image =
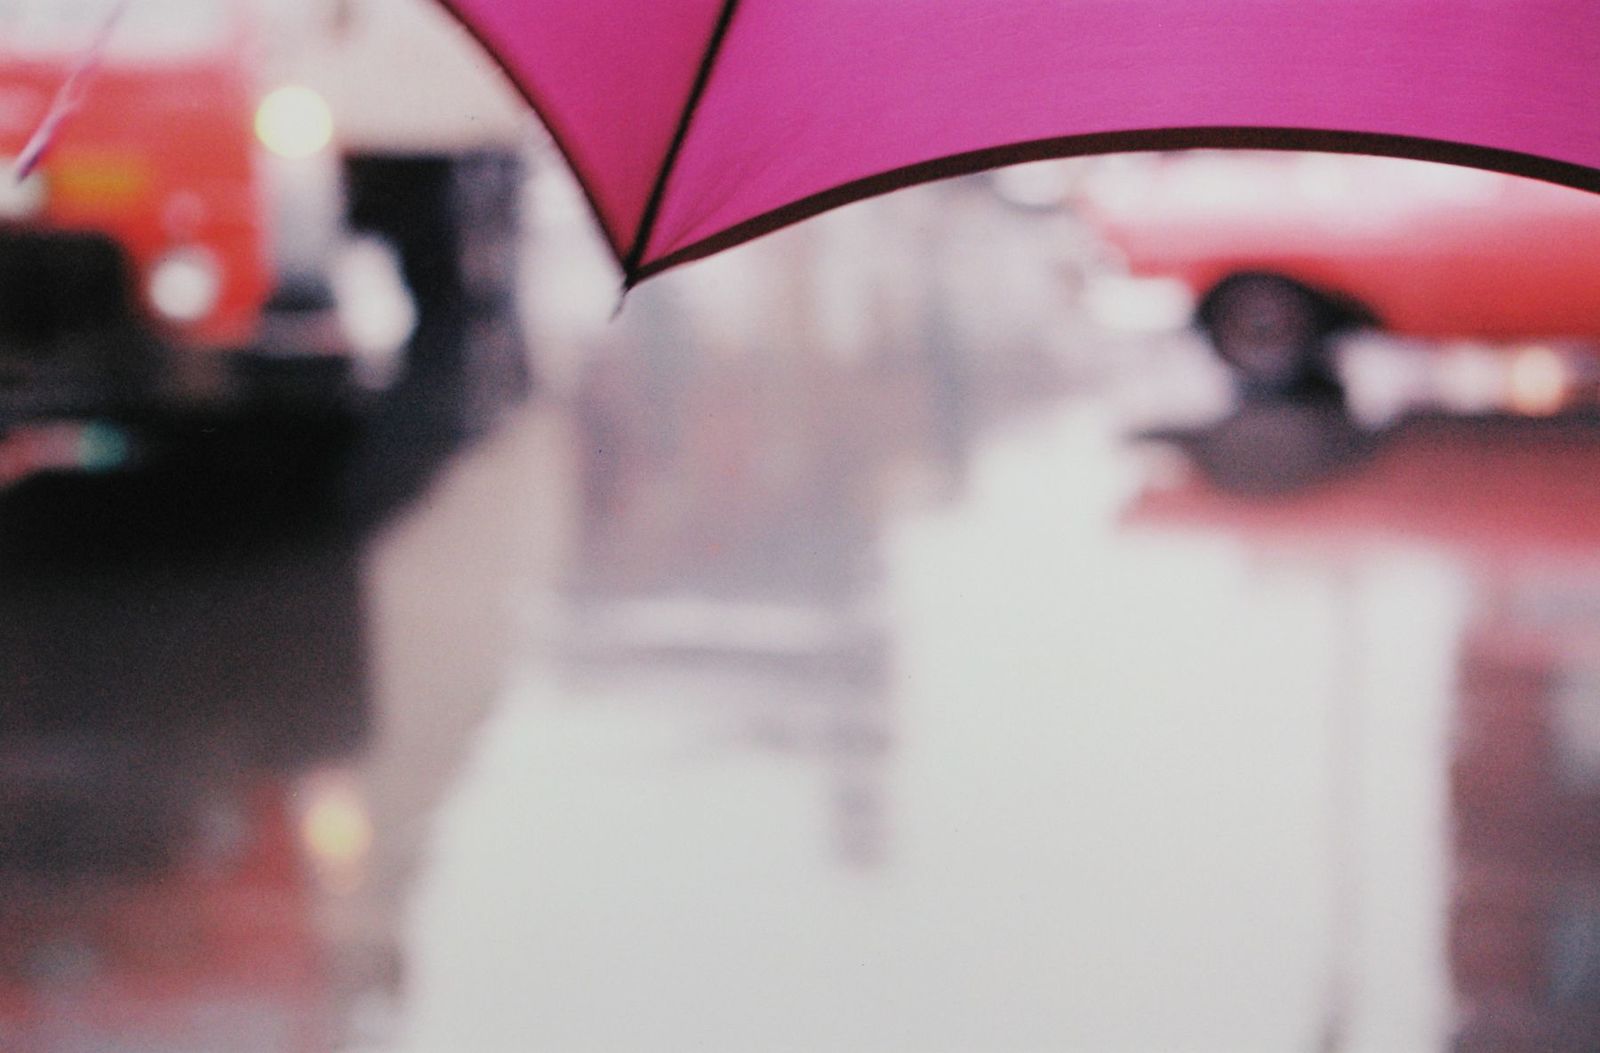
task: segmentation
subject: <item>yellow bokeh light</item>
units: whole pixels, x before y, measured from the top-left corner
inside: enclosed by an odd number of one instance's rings
[[[296,159],[309,157],[319,152],[331,142],[333,134],[333,116],[330,108],[324,99],[312,89],[298,85],[289,85],[274,90],[263,99],[256,112],[255,127],[257,137],[272,152],[282,157]]]
[[[315,789],[302,820],[302,834],[304,842],[312,857],[324,864],[336,867],[346,867],[360,862],[370,850],[373,838],[371,822],[363,801],[350,787],[329,786]]]
[[[1509,398],[1512,408],[1518,413],[1535,416],[1546,416],[1557,412],[1566,401],[1569,378],[1566,364],[1560,355],[1548,347],[1530,347],[1517,352],[1511,363],[1509,377]]]

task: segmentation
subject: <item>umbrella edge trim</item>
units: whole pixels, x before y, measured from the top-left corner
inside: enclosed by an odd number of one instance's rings
[[[1030,161],[1101,154],[1204,148],[1326,152],[1398,157],[1501,172],[1600,194],[1600,171],[1585,165],[1518,151],[1448,140],[1395,134],[1287,127],[1209,126],[1140,130],[1065,136],[987,148],[916,163],[841,184],[756,216],[648,262],[625,266],[626,289],[670,269],[720,252],[844,205],[920,184]]]

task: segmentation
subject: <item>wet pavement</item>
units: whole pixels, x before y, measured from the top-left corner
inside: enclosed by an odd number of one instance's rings
[[[538,398],[465,426],[422,387],[401,389],[321,492],[169,475],[23,486],[0,506],[0,1050],[205,1050],[1587,1050],[1600,1042],[1600,426],[1586,421],[1415,419],[1308,486],[1229,494],[1166,447],[1137,442],[1102,378],[1053,350],[969,347],[935,298],[901,304],[912,335],[865,334],[865,357],[826,352],[816,330],[775,329],[747,355],[731,320],[708,326],[687,286],[637,292],[607,340],[575,357]]]

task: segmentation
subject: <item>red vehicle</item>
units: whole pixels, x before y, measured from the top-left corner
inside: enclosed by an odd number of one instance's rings
[[[261,410],[288,411],[302,423],[331,418],[357,390],[354,364],[362,345],[338,293],[340,252],[348,246],[330,116],[313,92],[263,84],[247,5],[209,0],[139,0],[130,4],[20,0],[0,6],[0,162],[17,157],[60,102],[63,87],[89,56],[91,61],[37,169],[20,183],[9,171],[0,177],[0,433],[8,437],[0,466],[9,477],[55,463],[94,443],[19,441],[19,437],[108,424],[136,429],[160,413],[246,414]],[[18,449],[34,450],[33,463],[16,464]]]
[[[272,1053],[323,1053],[336,1047],[336,993],[330,989],[330,950],[315,927],[318,890],[296,826],[293,787],[263,777],[219,792],[206,802],[213,814],[208,834],[180,844],[171,801],[150,802],[152,788],[134,785],[116,806],[75,797],[64,780],[6,774],[8,841],[0,858],[0,935],[0,1044],[10,1053],[37,1053],[65,1049],[260,1050]],[[63,831],[50,826],[74,821],[81,825]],[[152,814],[128,815],[147,802]]]
[[[1475,169],[1383,158],[1291,153],[1197,152],[1112,159],[1086,182],[1085,210],[1137,275],[1178,278],[1191,289],[1198,301],[1198,318],[1216,350],[1248,387],[1282,391],[1325,366],[1327,338],[1343,329],[1366,326],[1430,340],[1463,339],[1499,344],[1533,340],[1600,339],[1600,264],[1591,247],[1600,236],[1600,196]]]

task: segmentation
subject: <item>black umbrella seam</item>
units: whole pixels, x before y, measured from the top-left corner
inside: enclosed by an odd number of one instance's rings
[[[1204,126],[1150,129],[1065,136],[985,148],[916,163],[841,184],[752,217],[641,265],[627,268],[629,288],[659,273],[753,240],[834,208],[911,186],[1028,161],[1100,154],[1209,148],[1348,153],[1422,160],[1499,172],[1600,194],[1600,169],[1523,152],[1440,139],[1395,134],[1263,126]]]
[[[623,261],[625,288],[631,288],[639,280],[639,266],[645,255],[663,203],[668,183],[721,51],[739,0],[725,0],[707,44],[672,138],[662,161],[640,219],[635,243]]]

